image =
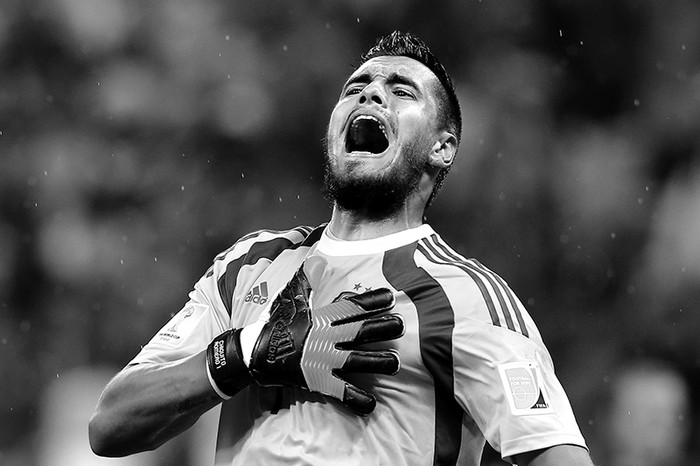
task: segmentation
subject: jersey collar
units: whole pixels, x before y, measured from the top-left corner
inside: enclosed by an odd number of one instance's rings
[[[380,237],[366,240],[360,240],[350,241],[338,239],[331,234],[327,225],[317,245],[318,251],[331,256],[345,256],[375,254],[407,245],[435,233],[431,226],[426,223],[421,226]]]

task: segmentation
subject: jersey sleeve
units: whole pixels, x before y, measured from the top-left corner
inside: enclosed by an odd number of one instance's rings
[[[230,312],[225,303],[222,294],[220,283],[235,283],[235,280],[224,280],[229,264],[246,256],[256,241],[256,235],[251,234],[240,239],[229,248],[215,257],[212,265],[196,283],[193,289],[189,294],[189,298],[181,310],[171,318],[141,350],[130,364],[171,362],[191,356],[201,351],[218,335],[230,328]]]
[[[217,255],[211,267],[197,282],[189,295],[189,299],[180,311],[171,318],[142,349],[130,364],[169,362],[182,359],[201,351],[218,335],[235,325],[242,326],[250,316],[245,312],[241,313],[233,303],[240,298],[238,291],[255,279],[271,262],[281,252],[302,242],[313,229],[304,225],[290,230],[279,232],[268,230],[261,230],[242,237],[228,249]],[[245,275],[246,279],[241,283],[241,275]]]
[[[137,356],[129,364],[160,363],[179,360],[195,354],[203,350],[211,341],[214,337],[225,331],[228,327],[229,316],[220,298],[215,278],[216,274],[212,273],[217,263],[196,283],[194,288],[189,294],[189,299],[180,311],[173,316],[141,350]]]
[[[453,339],[455,386],[455,395],[477,424],[487,440],[507,461],[512,461],[514,455],[562,444],[572,444],[586,447],[564,389],[555,374],[553,361],[529,315],[521,307],[521,321],[530,331],[523,331],[517,327],[513,329],[485,320],[475,319],[473,315],[485,315],[489,312],[485,301],[479,298],[473,300],[472,306],[483,309],[469,315],[456,315]]]

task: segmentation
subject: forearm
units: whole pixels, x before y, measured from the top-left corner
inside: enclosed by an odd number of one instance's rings
[[[552,447],[515,456],[517,466],[558,466],[562,465],[583,466],[593,466],[589,453],[585,448],[574,445],[559,445]]]
[[[221,401],[209,383],[206,372],[205,351],[191,357],[174,363],[137,366],[125,368],[105,388],[89,424],[89,436],[92,449],[98,454],[104,456],[122,456],[156,448],[188,428],[203,414]]]

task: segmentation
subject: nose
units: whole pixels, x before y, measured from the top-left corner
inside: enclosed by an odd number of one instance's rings
[[[360,95],[359,100],[359,104],[366,104],[374,103],[381,106],[385,106],[386,99],[383,94],[380,88],[375,82],[364,87]]]

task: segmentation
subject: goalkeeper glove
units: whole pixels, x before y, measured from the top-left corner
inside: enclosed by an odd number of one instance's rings
[[[353,349],[359,344],[396,339],[404,334],[404,322],[398,314],[378,316],[394,307],[394,296],[390,290],[383,288],[336,300],[332,303],[312,309],[309,303],[311,288],[302,266],[292,279],[278,295],[257,323],[240,329],[228,330],[214,339],[207,349],[207,368],[211,384],[219,393],[229,397],[254,381],[263,386],[288,386],[306,389],[335,398],[356,414],[365,415],[373,411],[377,401],[373,395],[342,379],[342,374],[358,372],[394,375],[400,367],[398,352],[391,350],[365,350]],[[245,355],[241,345],[241,333],[255,341],[250,355]]]

